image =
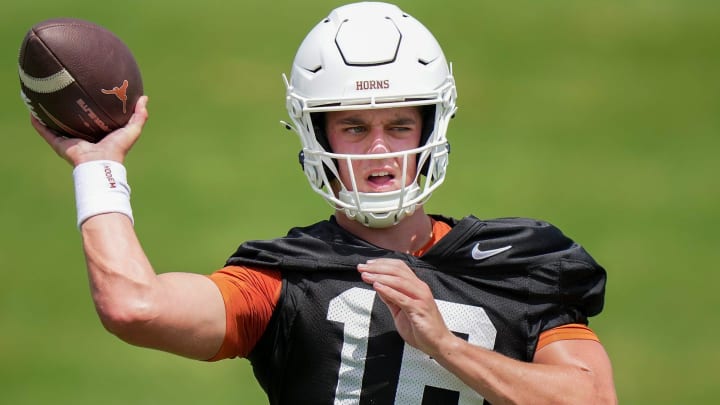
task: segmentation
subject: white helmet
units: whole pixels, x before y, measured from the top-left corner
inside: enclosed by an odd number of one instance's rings
[[[379,228],[391,226],[423,204],[444,180],[448,159],[449,147],[446,137],[448,122],[455,112],[456,89],[451,70],[436,39],[421,23],[392,4],[374,2],[360,2],[337,8],[311,30],[300,46],[293,63],[290,81],[285,76],[287,110],[297,132],[302,144],[300,160],[311,187],[334,207],[366,226]],[[328,111],[372,109],[429,105],[423,121],[423,135],[418,148],[404,151],[367,155],[336,154],[331,151],[325,133],[325,129],[313,115]],[[358,192],[351,164],[352,160],[403,158],[402,189],[390,192],[370,193]],[[418,172],[413,182],[406,186],[408,159],[417,159]],[[339,178],[337,164],[347,165],[353,184],[343,184]],[[330,182],[337,178],[337,196]]]

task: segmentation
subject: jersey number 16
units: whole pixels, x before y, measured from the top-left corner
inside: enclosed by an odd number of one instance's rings
[[[337,387],[336,386],[334,405],[347,405],[359,403],[361,392],[370,331],[371,313],[376,297],[375,291],[359,288],[351,288],[330,301],[327,320],[343,323],[343,341]],[[483,404],[483,398],[427,355],[405,343],[403,350],[399,379],[394,402],[400,404],[422,404],[424,391],[427,386],[458,392],[459,396],[458,405],[475,404]],[[449,330],[466,335],[469,343],[489,349],[495,347],[496,329],[484,310],[478,307],[444,301],[436,300],[437,305]]]

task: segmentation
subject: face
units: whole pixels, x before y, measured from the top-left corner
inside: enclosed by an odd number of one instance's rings
[[[384,109],[347,111],[335,111],[326,113],[326,129],[328,140],[333,152],[341,154],[368,155],[403,151],[419,147],[421,134],[422,118],[419,107],[401,107]],[[352,167],[359,192],[383,192],[396,190],[401,188],[403,157],[399,156],[394,158],[353,160]],[[348,189],[353,188],[346,160],[338,159],[339,178]],[[416,156],[408,156],[406,186],[414,182],[416,171]]]

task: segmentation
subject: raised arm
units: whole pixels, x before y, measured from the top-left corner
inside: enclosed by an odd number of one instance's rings
[[[92,297],[103,325],[111,332],[130,344],[157,349],[196,359],[209,359],[219,350],[225,333],[225,310],[221,295],[214,283],[207,276],[191,273],[170,273],[156,274],[144,252],[134,230],[132,221],[126,213],[110,212],[87,217],[80,225]],[[141,133],[148,116],[146,106],[148,97],[142,96],[138,102],[130,122],[124,127],[112,133],[96,144],[77,139],[59,136],[34,119],[32,125],[58,155],[75,167],[83,163],[103,161],[122,163]]]

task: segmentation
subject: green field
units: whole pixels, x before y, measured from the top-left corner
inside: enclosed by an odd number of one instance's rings
[[[621,404],[710,404],[720,399],[719,346],[720,260],[720,140],[720,2],[707,0],[509,1],[454,1],[404,0],[397,3],[433,30],[453,64],[459,91],[459,111],[448,133],[453,147],[447,181],[428,204],[428,211],[459,217],[471,213],[480,217],[527,216],[548,219],[583,244],[609,272],[605,311],[591,322],[611,354]],[[22,38],[31,24],[50,17],[71,16],[97,21],[119,34],[132,48],[142,68],[151,119],[127,162],[137,231],[156,270],[208,273],[223,265],[225,258],[244,240],[279,236],[295,224],[307,224],[330,215],[329,207],[309,189],[296,161],[299,141],[278,123],[286,117],[281,73],[288,72],[294,52],[306,32],[339,1],[139,1],[36,0],[5,2],[0,20],[0,131],[4,148],[0,164],[0,404],[266,404],[245,359],[206,364],[126,345],[103,330],[91,302],[77,228],[70,167],[56,156],[30,128],[27,111],[20,100],[16,56]]]

